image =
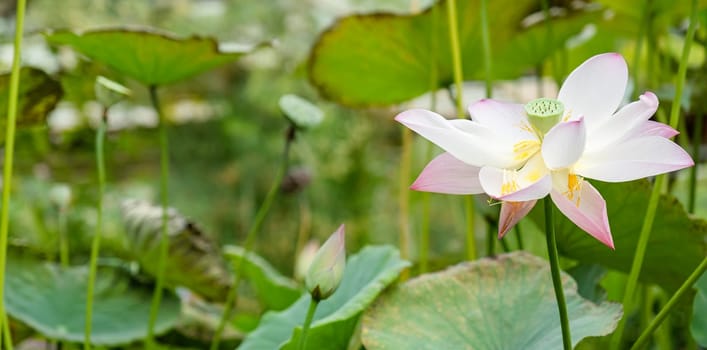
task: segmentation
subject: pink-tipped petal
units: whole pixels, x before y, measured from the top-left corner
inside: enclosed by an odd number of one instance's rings
[[[634,180],[678,170],[692,166],[694,162],[688,153],[678,145],[668,139],[658,136],[649,136],[638,138],[633,138],[602,150],[598,152],[586,154],[574,167],[575,173],[588,178],[609,182],[621,182]]]
[[[510,134],[514,140],[534,140],[538,137],[532,132],[525,113],[524,105],[512,103],[506,103],[491,99],[483,99],[469,106],[469,111],[471,119],[491,129],[498,133],[506,134]]]
[[[583,63],[572,72],[565,81],[559,91],[558,98],[565,106],[565,111],[573,116],[582,115],[586,118],[587,126],[590,130],[596,126],[600,125],[603,120],[609,117],[615,112],[622,100],[626,89],[628,78],[628,71],[626,63],[622,56],[616,53],[607,53],[594,56]]]
[[[562,213],[579,227],[604,244],[614,250],[614,245],[609,224],[606,206],[606,202],[601,195],[592,185],[585,181],[582,182],[581,188],[573,194],[572,198],[568,198],[568,196],[555,190],[551,192],[551,198],[555,204]]]
[[[410,188],[417,191],[453,194],[476,194],[483,193],[483,189],[480,184],[478,176],[480,168],[469,165],[455,158],[450,154],[445,152],[436,157],[426,166]]]
[[[510,202],[506,201],[502,203],[499,220],[498,231],[498,238],[500,239],[524,217],[531,211],[537,201],[533,200],[534,201],[516,202]]]
[[[628,136],[629,137],[659,136],[666,138],[671,138],[679,134],[679,132],[671,127],[665,124],[656,121],[648,120],[643,123],[633,130]]]
[[[470,165],[481,166],[489,165],[504,168],[517,166],[518,160],[514,160],[513,143],[507,136],[496,133],[480,124],[467,120],[448,120],[436,113],[420,109],[413,109],[398,114],[395,119],[409,128],[437,145],[458,159]]]
[[[645,92],[638,100],[623,107],[614,115],[607,119],[600,125],[592,131],[588,139],[587,152],[598,150],[604,147],[608,147],[615,143],[620,142],[626,139],[636,132],[641,126],[653,116],[658,107],[659,103],[657,96],[651,92]]]
[[[547,167],[551,169],[558,169],[567,167],[575,163],[582,155],[584,151],[586,140],[586,131],[584,117],[574,121],[560,123],[553,127],[545,136],[542,145],[542,156]]]

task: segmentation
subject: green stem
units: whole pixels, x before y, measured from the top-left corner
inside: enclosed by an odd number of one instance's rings
[[[289,152],[291,144],[295,136],[295,127],[290,125],[287,131],[281,164],[276,174],[272,185],[257,212],[253,222],[246,236],[243,248],[243,257],[237,260],[234,272],[234,281],[227,295],[224,310],[212,340],[210,350],[217,350],[226,325],[231,315],[232,310],[237,302],[238,293],[238,289],[241,279],[243,267],[243,261],[248,259],[248,255],[252,249],[255,237],[280,190],[281,185],[288,167],[289,161]]]
[[[650,338],[652,334],[661,324],[675,307],[683,296],[690,291],[695,282],[698,280],[707,269],[707,257],[702,260],[699,266],[695,269],[687,279],[669,300],[648,326],[644,330],[631,348],[633,350],[637,350],[642,348]]]
[[[496,233],[495,233],[493,225],[491,225],[487,223],[487,246],[486,255],[487,257],[491,257],[495,256],[495,249]]]
[[[10,350],[14,349],[13,348],[11,333],[9,325],[9,321],[7,315],[5,314],[3,318],[4,319],[2,332],[3,336],[2,337],[5,345],[5,349]],[[0,347],[2,347],[2,342],[0,342]]]
[[[25,0],[17,0],[16,21],[14,43],[14,50],[10,80],[8,102],[5,144],[5,152],[3,170],[2,202],[0,210],[0,322],[7,325],[4,298],[6,259],[8,241],[9,221],[9,210],[13,168],[13,161],[15,137],[15,126],[16,122],[20,76],[20,65],[21,49],[26,2]],[[12,347],[12,340],[8,332],[4,342]]]
[[[690,169],[689,186],[688,209],[688,213],[694,214],[695,210],[696,195],[697,189],[696,182],[697,184],[697,178],[698,166],[700,158],[699,153],[702,141],[703,125],[703,116],[700,112],[695,115],[695,125],[692,143],[693,148],[692,151],[692,156],[696,164]]]
[[[157,271],[156,282],[150,312],[146,342],[149,349],[154,345],[154,328],[157,318],[162,297],[164,284],[164,278],[167,263],[168,253],[168,205],[169,201],[168,192],[169,166],[169,148],[167,130],[167,122],[158,99],[157,90],[157,86],[153,85],[149,87],[149,89],[152,104],[159,117],[160,160],[161,176],[160,181],[161,203],[162,209],[160,242],[159,247],[159,255],[157,265]]]
[[[453,62],[454,82],[456,94],[455,99],[457,118],[466,118],[463,106],[463,71],[458,31],[456,5],[456,0],[447,0],[447,10],[449,33]],[[470,260],[475,260],[477,255],[474,228],[474,221],[475,211],[473,197],[469,196],[465,196],[465,211],[467,220],[466,225],[467,258]]]
[[[457,19],[456,4],[456,0],[449,0],[446,2],[447,6],[447,11],[450,41],[452,53],[454,82],[456,95],[455,95],[457,118],[464,118],[463,97],[463,70],[461,58],[460,43],[459,43]]]
[[[410,245],[409,204],[409,183],[411,170],[412,154],[412,131],[406,127],[402,127],[402,151],[400,163],[398,202],[399,210],[398,218],[399,226],[399,246],[401,258],[405,260],[409,259]],[[401,273],[401,280],[407,279],[409,272],[406,270]]]
[[[666,175],[664,174],[657,177],[654,183],[647,210],[639,237],[638,243],[625,290],[622,304],[625,310],[630,310],[630,306],[634,296],[645,255],[661,192],[666,180]],[[697,0],[692,0],[690,22],[684,45],[676,82],[676,90],[669,119],[671,127],[677,128],[679,122],[680,110],[687,66],[687,61],[696,28],[697,20]],[[616,350],[620,348],[626,321],[626,316],[620,320],[611,340],[610,349]]]
[[[486,98],[492,98],[492,71],[491,50],[489,29],[488,16],[488,0],[481,0],[480,5],[480,16],[482,44],[483,50],[483,55],[485,74],[485,90]]]
[[[66,227],[66,208],[60,207],[58,211],[58,224],[57,222],[59,241],[60,239],[59,248],[60,262],[61,266],[65,268],[69,266],[69,260],[70,254],[69,241],[67,236]]]
[[[312,298],[307,312],[303,326],[301,337],[300,337],[298,346],[298,350],[304,350],[306,347],[306,338],[309,330],[317,307],[319,302],[313,298]]]
[[[548,196],[544,198],[545,223],[547,246],[551,270],[553,285],[558,306],[560,318],[563,341],[563,346],[565,350],[572,350],[572,344],[568,318],[559,265],[559,256],[557,248],[555,232],[553,220],[553,204],[551,198]]]
[[[640,69],[639,69],[641,57],[643,43],[643,39],[646,31],[649,20],[648,19],[648,0],[644,0],[641,12],[641,20],[638,33],[636,40],[636,46],[634,54],[634,60],[632,68],[636,83],[635,85],[636,87],[633,92],[634,98],[638,98],[639,93],[640,89],[638,88],[640,81],[639,77]]]
[[[99,123],[96,135],[96,143],[95,147],[97,172],[98,178],[97,213],[97,219],[94,237],[93,238],[90,256],[88,287],[87,292],[85,322],[84,343],[84,349],[87,350],[91,349],[91,337],[94,288],[97,271],[97,262],[99,254],[103,223],[103,196],[105,192],[105,172],[104,149],[104,144],[107,120],[108,107],[104,107],[103,112],[103,116]]]

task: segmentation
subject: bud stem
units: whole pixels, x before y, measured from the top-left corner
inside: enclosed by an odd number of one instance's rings
[[[306,317],[304,322],[303,327],[302,333],[300,339],[299,338],[298,350],[302,350],[305,349],[306,343],[306,338],[315,313],[317,307],[320,302],[314,298],[312,298],[310,303]]]

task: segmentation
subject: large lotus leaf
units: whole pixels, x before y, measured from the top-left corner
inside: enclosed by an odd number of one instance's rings
[[[174,209],[168,208],[168,256],[165,277],[166,284],[171,287],[183,286],[211,300],[218,301],[224,300],[232,284],[232,276],[216,242],[199,230],[195,223],[188,220]],[[123,203],[123,214],[130,247],[133,257],[140,265],[141,269],[151,275],[156,277],[160,246],[160,240],[162,229],[162,208],[145,202],[133,200],[128,200]]]
[[[387,105],[406,101],[430,90],[431,85],[435,88],[449,85],[453,81],[452,61],[447,20],[446,1],[441,1],[421,14],[409,15],[379,14],[354,15],[342,18],[321,35],[311,52],[308,67],[311,82],[328,98],[343,104],[355,106]],[[562,47],[568,38],[579,33],[584,25],[596,17],[595,13],[574,15],[558,20],[553,33],[553,40],[548,42],[540,25],[527,30],[531,33],[516,37],[520,33],[525,33],[520,21],[536,7],[538,2],[527,0],[496,0],[489,2],[488,8],[494,66],[498,73],[494,72],[494,78],[512,77],[532,67],[553,53],[555,49]],[[480,33],[479,0],[457,2],[464,79],[482,78],[483,72],[482,51]]]
[[[107,65],[121,73],[147,85],[164,85],[186,79],[227,63],[234,61],[255,47],[248,45],[229,45],[219,44],[214,38],[199,37],[179,38],[151,29],[104,29],[77,33],[63,30],[45,34],[47,41],[53,45],[68,45],[83,55]]]
[[[6,287],[6,307],[9,315],[25,323],[45,336],[52,339],[78,342],[84,340],[85,309],[88,275],[86,266],[63,268],[55,264],[39,262],[35,260],[14,258],[8,260]],[[92,343],[99,345],[113,345],[124,344],[143,339],[146,335],[152,292],[152,287],[144,287],[134,283],[126,273],[114,268],[99,268],[95,288],[93,314]],[[180,314],[180,301],[171,293],[166,293],[162,301],[155,326],[156,333],[162,333],[175,326]]]
[[[24,127],[43,126],[49,113],[53,110],[63,95],[63,91],[59,83],[41,70],[33,68],[23,67],[20,73],[20,82],[18,94],[19,99],[18,104],[18,111],[16,123],[17,127]],[[9,91],[10,73],[0,74],[0,114],[4,116],[0,120],[0,130],[4,130],[7,119],[8,99]],[[0,134],[0,140],[4,140],[5,134],[4,131]]]
[[[294,281],[282,275],[263,258],[252,252],[249,252],[241,267],[245,276],[250,281],[254,288],[258,297],[262,300],[269,310],[280,310],[289,306],[301,296],[302,290]],[[224,255],[233,261],[234,269],[239,265],[238,261],[244,257],[244,248],[235,246],[226,246],[224,249]]]
[[[360,315],[367,306],[371,304],[378,294],[396,279],[403,268],[409,266],[408,262],[400,259],[398,251],[394,247],[385,246],[367,247],[348,259],[341,285],[330,298],[321,302],[317,309],[307,339],[307,349],[345,349],[355,329]],[[266,313],[257,329],[248,335],[239,349],[243,350],[254,349],[286,349],[295,348],[311,298],[307,293],[284,311]]]
[[[691,328],[692,335],[700,346],[707,347],[707,274],[703,274],[696,284],[697,293],[694,300],[693,309],[693,318]]]
[[[362,338],[366,349],[520,349],[529,350],[562,349],[562,340],[560,322],[552,284],[549,264],[544,260],[525,252],[517,252],[454,266],[441,272],[424,275],[409,281],[382,297],[364,313]],[[577,284],[564,272],[562,278],[574,346],[585,337],[606,335],[613,331],[622,314],[620,305],[612,303],[595,304],[582,298],[577,292]]]
[[[555,223],[558,247],[561,254],[584,263],[595,263],[624,272],[629,272],[652,188],[647,180],[622,183],[602,183],[598,181],[591,181],[606,200],[609,219],[616,250],[608,248],[582,230],[557,211]],[[671,195],[663,195],[660,199],[640,277],[641,281],[658,284],[669,290],[676,290],[707,254],[707,223],[701,219],[689,217],[680,202]],[[531,217],[544,231],[544,219],[542,205],[538,205],[531,213]]]

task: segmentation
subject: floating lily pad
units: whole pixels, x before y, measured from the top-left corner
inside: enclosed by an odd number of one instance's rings
[[[214,68],[236,60],[256,47],[252,45],[221,44],[212,38],[200,37],[179,38],[153,29],[106,29],[77,33],[63,30],[45,34],[47,41],[53,45],[68,45],[78,52],[96,61],[102,62],[121,73],[147,85],[165,85],[189,78]]]
[[[280,108],[287,118],[295,125],[299,128],[306,129],[314,127],[320,124],[324,117],[324,113],[317,106],[306,100],[296,95],[290,94],[280,97],[279,104]]]
[[[18,111],[16,123],[17,127],[32,127],[45,125],[48,114],[53,110],[63,95],[63,91],[60,84],[44,72],[38,69],[25,67],[21,69],[20,76]],[[8,97],[9,91],[10,73],[0,74],[0,113],[6,115],[8,107]],[[0,121],[0,130],[4,130],[7,118],[3,117]],[[5,133],[4,131],[0,135],[0,140],[4,141]]]
[[[562,340],[560,322],[552,284],[549,264],[544,260],[524,252],[518,252],[458,265],[441,272],[424,275],[409,281],[384,295],[364,313],[362,338],[364,346],[370,350],[395,349],[518,349],[531,350],[562,349]],[[562,276],[573,343],[575,345],[585,337],[606,335],[613,331],[622,315],[621,306],[613,303],[594,304],[580,297],[575,282],[564,272]]]
[[[168,208],[168,257],[165,272],[165,284],[173,288],[180,286],[186,287],[206,298],[215,301],[224,301],[232,283],[232,276],[216,242],[210,237],[206,235],[192,222],[188,220],[174,209]],[[162,208],[142,201],[128,200],[123,203],[123,213],[131,251],[135,260],[139,263],[142,271],[156,277],[162,227]]]
[[[691,331],[694,338],[700,346],[707,347],[707,274],[703,274],[702,276],[695,285],[697,292],[694,300],[693,309],[693,318],[691,326]]]
[[[342,283],[334,294],[328,299],[321,302],[315,314],[312,325],[307,337],[307,349],[315,350],[322,349],[345,349],[355,329],[362,312],[376,297],[382,290],[396,279],[403,268],[409,266],[408,262],[400,259],[398,251],[390,246],[366,247],[359,253],[351,257],[347,262]],[[260,349],[295,349],[311,297],[306,293],[289,308],[280,312],[269,312],[264,315],[258,328],[247,336],[239,350]]]
[[[79,342],[84,340],[85,311],[88,271],[85,266],[79,267],[63,268],[57,265],[28,259],[8,259],[6,287],[6,307],[9,315],[21,321],[51,339]],[[152,287],[136,285],[125,272],[112,268],[100,268],[97,275],[93,312],[92,343],[98,345],[115,345],[124,344],[143,339],[146,335],[152,292]],[[180,301],[171,293],[166,293],[162,301],[155,326],[156,333],[163,333],[176,325],[180,313]]]
[[[616,249],[612,250],[600,243],[562,215],[558,213],[555,220],[558,248],[561,254],[584,263],[595,263],[624,272],[629,273],[652,188],[648,181],[642,180],[625,183],[603,183],[596,181],[591,181],[606,200],[609,220]],[[659,284],[668,290],[676,290],[707,254],[707,222],[701,219],[689,217],[682,205],[674,196],[664,195],[660,199],[640,278],[643,282]],[[542,206],[537,206],[530,215],[540,229],[544,231],[544,219]]]
[[[386,105],[407,101],[430,90],[450,85],[453,80],[452,61],[447,18],[446,1],[439,1],[436,5],[419,14],[411,15],[379,14],[354,15],[342,18],[320,36],[310,53],[309,66],[310,80],[324,96],[340,103],[353,106]],[[579,33],[584,25],[598,17],[597,13],[573,15],[558,20],[553,32],[553,40],[548,42],[539,25],[534,29],[523,29],[521,21],[537,7],[537,2],[528,0],[497,0],[488,2],[489,24],[493,38],[491,42],[494,65],[493,78],[511,78],[537,64],[556,50],[564,46],[567,39]],[[457,1],[457,10],[464,79],[483,79],[483,59],[480,32],[479,0]],[[516,37],[527,30],[531,32],[527,35]]]
[[[242,267],[244,275],[252,284],[259,298],[262,300],[269,310],[280,310],[289,306],[302,295],[302,289],[292,280],[282,275],[269,264],[266,260],[251,251],[244,261]],[[237,266],[237,261],[243,258],[244,254],[244,248],[235,246],[228,246],[224,248],[224,255],[233,261],[233,267]]]

